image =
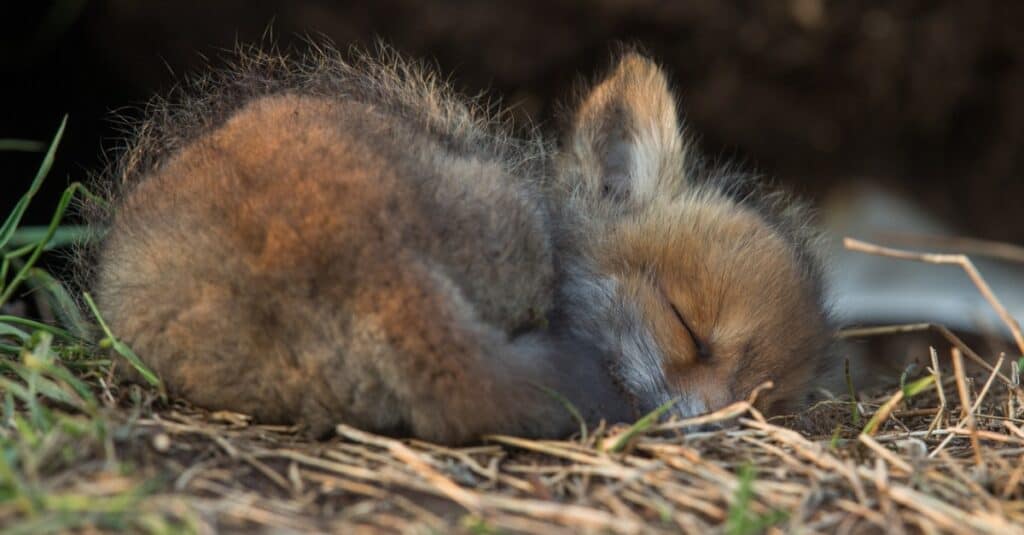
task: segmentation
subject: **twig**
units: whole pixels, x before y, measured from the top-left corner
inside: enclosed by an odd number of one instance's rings
[[[858,437],[859,441],[871,449],[883,459],[895,467],[907,474],[913,473],[913,467],[898,457],[892,452],[873,439],[870,435],[862,433]]]
[[[876,234],[879,238],[907,245],[919,245],[940,247],[954,251],[961,254],[967,254],[990,257],[1013,262],[1024,263],[1024,248],[1013,244],[967,237],[930,235],[901,232],[885,232]]]
[[[995,295],[969,258],[962,254],[943,254],[921,253],[879,246],[847,237],[844,241],[844,246],[849,250],[893,258],[937,264],[959,265],[964,270],[983,296],[989,303],[1009,329],[1021,353],[1024,354],[1024,335],[1017,320],[1012,317]]]
[[[970,394],[967,389],[966,380],[963,367],[963,362],[961,354],[958,349],[952,348],[952,358],[957,387],[959,395],[964,418],[966,422],[966,426],[970,433],[970,438],[976,464],[980,466],[984,464],[974,416],[973,405],[970,400]]]
[[[930,358],[932,365],[930,370],[935,380],[935,388],[940,404],[937,413],[928,428],[929,432],[939,427],[944,419],[947,404],[942,384],[941,369],[939,365],[937,352],[934,347],[929,347]]]
[[[422,477],[440,490],[453,501],[461,505],[469,511],[479,514],[482,509],[482,503],[480,497],[475,493],[461,487],[434,469],[414,452],[406,446],[397,441],[393,441],[389,446],[389,451],[397,458],[405,462]]]
[[[955,347],[961,350],[965,356],[978,365],[990,372],[994,370],[993,366],[968,346],[946,327],[942,325],[929,323],[915,323],[898,325],[845,329],[840,331],[837,336],[841,339],[857,338],[926,331],[933,330],[938,333]],[[1020,391],[1020,385],[1010,378],[1000,373],[997,375],[1012,389]]]

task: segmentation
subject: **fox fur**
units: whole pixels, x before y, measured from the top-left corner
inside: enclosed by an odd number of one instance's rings
[[[589,345],[558,337],[544,327],[553,305],[556,280],[549,218],[540,194],[548,169],[547,147],[539,139],[515,140],[504,123],[479,102],[457,97],[427,70],[385,52],[347,62],[336,51],[320,49],[298,60],[250,50],[235,68],[202,80],[151,107],[125,150],[102,179],[110,191],[109,210],[95,212],[92,223],[107,228],[90,277],[100,311],[112,329],[161,377],[171,393],[204,407],[248,413],[265,422],[301,423],[320,436],[340,421],[378,432],[459,444],[492,432],[555,437],[579,427],[564,404],[567,400],[589,417],[623,414],[624,402],[597,352]]]
[[[653,62],[631,53],[581,101],[559,147],[534,134],[518,139],[497,113],[477,100],[458,97],[428,70],[385,51],[347,62],[334,50],[318,48],[298,59],[252,50],[242,53],[236,67],[201,79],[152,104],[100,181],[109,201],[91,208],[90,221],[107,232],[80,270],[108,324],[163,380],[170,392],[203,407],[248,413],[265,422],[301,423],[320,436],[341,422],[382,433],[460,444],[493,432],[543,437],[565,436],[578,426],[564,402],[574,405],[588,421],[624,422],[676,397],[675,414],[688,417],[742,398],[766,379],[776,387],[758,401],[774,411],[797,409],[829,360],[830,340],[815,234],[804,207],[730,171],[704,166],[688,147],[665,76]]]
[[[549,195],[563,214],[556,241],[565,278],[559,289],[559,319],[573,335],[592,341],[604,354],[614,356],[608,365],[638,412],[647,412],[675,398],[674,412],[681,417],[693,416],[747,397],[755,387],[771,379],[775,387],[758,398],[759,407],[775,413],[801,408],[811,390],[833,369],[830,324],[824,303],[819,238],[803,205],[785,196],[765,190],[755,179],[701,162],[680,128],[676,103],[664,74],[656,64],[636,53],[625,54],[609,76],[587,93],[572,115],[557,160]]]

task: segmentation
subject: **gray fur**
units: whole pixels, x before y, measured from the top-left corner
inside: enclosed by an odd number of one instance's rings
[[[542,389],[559,391],[589,417],[622,414],[625,406],[594,348],[545,330],[555,287],[550,224],[539,195],[548,156],[540,139],[516,140],[502,121],[478,102],[457,98],[427,70],[384,52],[348,63],[332,50],[320,49],[296,59],[251,50],[241,53],[236,66],[200,80],[149,107],[120,155],[100,180],[108,192],[110,210],[92,210],[92,224],[109,228],[105,240],[85,258],[95,258],[96,269],[85,276],[110,327],[162,377],[172,393],[205,407],[246,412],[265,422],[303,422],[320,435],[341,421],[375,431],[459,444],[492,432],[558,437],[577,427],[562,403]]]

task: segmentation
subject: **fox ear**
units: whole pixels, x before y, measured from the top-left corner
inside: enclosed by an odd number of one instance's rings
[[[567,148],[575,158],[583,185],[590,193],[621,202],[642,203],[651,199],[663,188],[677,189],[684,177],[682,170],[684,150],[675,103],[664,74],[654,62],[636,54],[628,54],[621,59],[612,73],[590,91],[574,114]]]

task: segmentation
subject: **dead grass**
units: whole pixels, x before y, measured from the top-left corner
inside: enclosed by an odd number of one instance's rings
[[[34,531],[42,526],[207,533],[224,531],[466,533],[528,532],[533,533],[783,532],[826,533],[1024,533],[1024,399],[1020,386],[1020,361],[1002,356],[987,369],[964,364],[958,338],[947,347],[935,348],[931,368],[898,388],[858,394],[857,399],[830,399],[788,419],[766,420],[745,400],[698,419],[591,429],[585,437],[549,442],[495,435],[478,447],[453,449],[417,441],[399,441],[339,425],[336,439],[311,441],[294,429],[252,424],[244,414],[205,412],[182,404],[161,402],[156,391],[117,385],[103,364],[77,373],[95,394],[96,405],[88,415],[41,395],[49,410],[102,425],[104,433],[79,435],[74,462],[61,463],[56,456],[13,468],[22,485],[46,496],[30,508],[24,499],[0,500],[0,525]],[[52,438],[36,440],[33,455],[69,439],[67,424],[49,426]],[[26,445],[25,427],[5,421],[4,435]],[[843,336],[875,336],[906,330],[896,325],[889,329],[848,331]],[[12,417],[33,412],[27,403],[17,403]],[[38,346],[21,354],[26,366],[39,352]],[[67,389],[52,372],[44,372],[62,392]],[[697,425],[717,428],[694,432]]]
[[[687,422],[671,422],[634,435],[618,454],[601,448],[629,430],[623,427],[593,430],[587,440],[540,441],[498,436],[477,447],[453,449],[417,441],[398,441],[339,425],[337,438],[324,442],[307,440],[292,429],[250,424],[243,415],[204,412],[181,405],[160,407],[134,419],[130,408],[111,408],[105,416],[122,432],[112,440],[113,463],[98,455],[38,476],[40,485],[55,495],[80,495],[98,506],[150,483],[149,492],[134,499],[132,505],[166,522],[201,534],[232,530],[336,531],[577,533],[583,531],[634,533],[723,531],[727,533],[790,532],[921,532],[1020,533],[1024,524],[1024,437],[1020,391],[1010,384],[965,376],[962,367],[945,360],[939,381],[889,407],[890,392],[862,397],[858,402],[867,417],[887,411],[873,435],[850,425],[849,401],[827,401],[789,420],[767,421],[744,401],[701,420],[726,425],[713,431],[683,432],[676,429]],[[32,519],[15,503],[0,504],[0,521],[6,525]],[[126,464],[134,467],[126,473],[116,468]],[[1016,361],[1011,375],[1019,377]]]

